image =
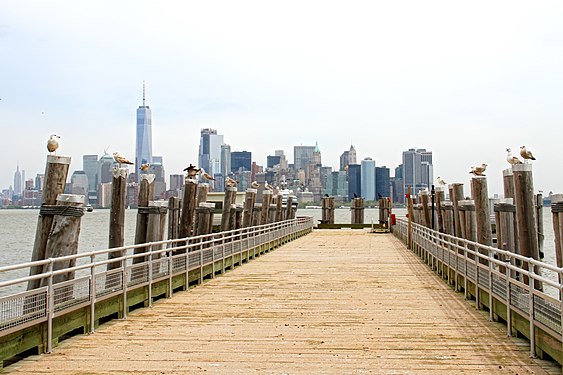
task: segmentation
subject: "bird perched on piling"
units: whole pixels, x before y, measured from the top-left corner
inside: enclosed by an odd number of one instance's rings
[[[511,153],[511,149],[507,147],[506,152],[507,150],[507,155],[506,160],[507,160],[509,164],[513,165],[522,164],[522,161],[517,157],[512,155]]]
[[[520,149],[520,154],[526,163],[528,159],[529,160],[536,160],[536,159],[532,154],[530,150],[529,152],[526,148],[526,146],[521,146]]]
[[[200,168],[199,171],[200,174],[204,179],[209,180],[215,180],[215,178],[210,175],[202,168]]]
[[[446,185],[447,185],[447,183],[444,179],[439,176],[436,179],[436,181],[437,185],[442,187]]]
[[[483,163],[482,162],[481,166],[472,166],[471,169],[470,174],[474,174],[476,176],[486,176],[484,173],[487,167],[487,164]]]
[[[61,137],[55,134],[52,134],[47,142],[47,148],[50,154],[54,152],[58,149],[59,145],[58,139]]]
[[[125,157],[121,155],[117,152],[114,152],[113,155],[115,162],[117,162],[119,164],[120,168],[122,164],[126,164],[133,165],[134,163],[130,161]]]
[[[190,163],[191,164],[182,171],[188,172],[187,173],[188,177],[193,179],[196,175],[196,174],[200,172],[201,170],[202,169],[198,168]]]
[[[141,163],[140,170],[144,172],[145,172],[149,170],[150,166],[151,165],[147,163],[143,163],[142,165]]]
[[[273,192],[273,188],[270,184],[269,185],[266,181],[264,187],[268,190],[272,192]]]
[[[226,177],[225,182],[225,186],[228,187],[235,187],[238,182],[235,180],[229,177]]]
[[[253,181],[251,184],[251,187],[255,189],[257,189],[261,186],[260,185],[257,181]]]

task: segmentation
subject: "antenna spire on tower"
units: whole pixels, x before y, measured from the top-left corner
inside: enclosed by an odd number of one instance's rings
[[[143,79],[143,106],[145,106],[145,82]]]

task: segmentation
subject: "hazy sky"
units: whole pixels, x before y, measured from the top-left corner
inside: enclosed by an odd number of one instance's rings
[[[501,191],[502,169],[506,168],[505,148],[526,145],[535,153],[534,173],[536,190],[563,192],[563,176],[560,161],[563,136],[563,6],[560,1],[397,1],[334,2],[328,1],[200,1],[196,2],[94,1],[6,1],[0,1],[0,125],[4,135],[0,188],[11,186],[17,162],[29,178],[44,171],[47,138],[52,132],[62,136],[59,154],[72,156],[71,171],[82,168],[82,155],[118,151],[133,160],[135,145],[135,110],[141,103],[143,79],[147,82],[147,103],[153,111],[153,154],[163,156],[167,174],[178,173],[190,162],[196,164],[200,128],[215,127],[234,151],[252,151],[255,162],[265,165],[267,155],[282,148],[293,163],[293,145],[320,145],[323,163],[338,168],[338,156],[353,143],[360,159],[372,156],[378,166],[396,167],[401,161],[401,152],[413,146],[433,150],[435,174],[450,182],[465,182],[468,195],[469,166],[487,162],[490,194]]]

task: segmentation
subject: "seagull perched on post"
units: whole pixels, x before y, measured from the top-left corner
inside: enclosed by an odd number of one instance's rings
[[[507,155],[506,160],[507,160],[509,164],[513,165],[522,164],[522,161],[517,157],[512,155],[511,153],[511,149],[507,147],[506,152],[507,150]]]
[[[260,185],[257,181],[253,181],[251,184],[251,187],[255,189],[257,189],[261,186]]]
[[[189,178],[194,178],[196,175],[198,173],[202,170],[200,169],[190,163],[190,165],[183,170],[187,172]]]
[[[448,184],[447,183],[447,182],[441,178],[439,175],[436,179],[436,181],[437,185],[442,187]]]
[[[269,185],[266,181],[264,187],[268,190],[273,192],[273,188],[270,184]]]
[[[526,146],[521,146],[520,149],[520,154],[526,163],[528,159],[529,160],[536,160],[536,159],[532,154],[530,150],[529,152],[526,148]]]
[[[143,163],[142,165],[141,163],[140,170],[144,172],[148,170],[149,170],[150,166],[150,164],[148,163]]]
[[[199,171],[200,175],[204,178],[208,180],[215,180],[215,178],[210,175],[202,168],[200,168]]]
[[[126,158],[118,153],[119,152],[114,152],[113,155],[115,162],[117,162],[119,164],[120,168],[122,164],[126,164],[133,165],[134,163],[130,161]]]
[[[235,187],[238,182],[235,180],[229,177],[226,177],[225,182],[225,186],[228,187]]]
[[[482,164],[481,166],[472,166],[471,169],[470,174],[474,174],[476,176],[485,176],[485,174],[483,173],[486,169],[487,168],[487,164],[483,163]]]
[[[47,143],[47,148],[50,154],[51,153],[55,152],[58,148],[59,146],[58,139],[61,137],[55,134],[51,134],[49,139]]]

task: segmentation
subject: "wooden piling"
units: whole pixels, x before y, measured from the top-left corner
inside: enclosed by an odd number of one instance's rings
[[[124,167],[124,168],[119,167],[112,170],[112,190],[110,216],[109,241],[108,249],[115,248],[124,246],[125,205],[126,199],[126,188],[128,172],[128,168]],[[124,256],[125,250],[108,253],[108,259],[112,259]],[[121,267],[122,261],[108,263],[107,269],[109,270]]]
[[[408,249],[412,249],[412,233],[413,211],[413,204],[411,194],[411,187],[409,186],[408,185],[406,197],[407,201],[408,214],[407,239],[407,243]]]
[[[261,217],[262,207],[262,203],[255,203],[253,208],[252,215],[252,222],[251,226],[256,226],[261,224]]]
[[[195,213],[199,216],[197,231],[197,235],[203,235],[210,234],[211,232],[213,217],[215,207],[214,203],[208,202],[201,202],[197,208]]]
[[[537,234],[535,214],[535,204],[533,192],[532,164],[520,164],[513,166],[515,200],[516,210],[516,215],[518,230],[518,240],[520,248],[520,254],[526,257],[531,257],[539,261],[539,248],[537,238]]]
[[[42,207],[54,206],[57,202],[57,197],[64,192],[66,182],[71,158],[66,156],[47,155],[45,175],[42,197]],[[54,218],[52,214],[41,214],[41,210],[38,219],[31,261],[44,260],[48,238],[51,230]],[[30,280],[28,283],[28,290],[34,289],[40,286],[40,280]],[[42,272],[42,266],[35,266],[30,268],[30,276],[38,274]]]
[[[272,198],[272,192],[269,190],[264,190],[263,193],[263,202],[262,202],[260,218],[259,224],[268,224],[269,220],[269,211]]]
[[[275,221],[278,222],[282,221],[283,219],[284,210],[283,207],[283,196],[282,194],[278,194],[277,196],[276,205],[276,216]]]
[[[422,225],[426,226],[427,228],[431,228],[431,214],[429,208],[429,192],[426,190],[422,190],[419,195],[420,195],[422,208]]]
[[[515,219],[516,212],[516,208],[513,203],[513,198],[504,198],[494,205],[497,240],[497,248],[517,254],[516,239],[516,217]],[[506,261],[505,257],[499,255],[499,260]],[[511,260],[512,265],[516,265],[516,261]]]
[[[512,168],[509,168],[502,171],[503,175],[503,190],[504,198],[514,198],[514,185],[513,172]]]
[[[440,186],[438,186],[435,190],[436,202],[437,224],[437,228],[436,228],[439,232],[444,233],[445,231],[444,219],[443,214],[442,206],[445,201],[445,195],[444,188]]]
[[[196,207],[199,207],[200,203],[206,202],[210,186],[208,183],[199,183],[197,191],[196,202]],[[199,215],[195,214],[195,222],[194,226],[193,233],[197,232],[198,225]]]
[[[194,179],[186,178],[184,188],[184,196],[182,202],[182,210],[180,220],[179,234],[179,238],[185,238],[190,236],[193,232],[193,228],[196,205],[198,181]]]
[[[454,227],[454,211],[453,204],[449,201],[442,201],[440,208],[442,219],[443,226],[442,229],[443,233],[450,234],[448,235],[453,235],[455,230]]]
[[[360,197],[356,198],[353,198],[352,202],[351,215],[351,223],[354,224],[364,224],[364,199]]]
[[[45,258],[58,258],[77,254],[78,250],[78,242],[81,224],[81,219],[84,212],[83,205],[85,196],[81,195],[61,194],[57,198],[57,203],[52,212],[57,212],[53,217],[53,222],[46,246]],[[69,259],[71,260],[58,261],[53,264],[53,271],[70,268],[76,266],[76,259]],[[74,279],[74,270],[66,273],[53,276],[53,283],[58,283]],[[43,278],[40,286],[48,286],[48,280]],[[48,272],[49,265],[43,265],[43,273]]]
[[[286,203],[286,209],[285,220],[289,220],[293,218],[293,198],[295,198],[291,195],[288,195]]]
[[[475,204],[473,200],[459,200],[458,203],[460,230],[463,238],[470,241],[476,242],[477,236],[477,226],[475,208]],[[469,246],[470,250],[475,250],[473,246]],[[474,255],[470,254],[470,259],[474,259]]]
[[[330,224],[334,224],[334,197],[323,197],[321,203],[322,201],[322,215],[321,222],[323,223]]]
[[[454,210],[454,221],[455,237],[463,237],[462,229],[462,225],[459,219],[459,201],[464,199],[464,191],[462,183],[453,183],[449,185],[450,195],[450,201],[452,202]]]
[[[543,243],[544,245],[544,238],[543,211],[543,193],[539,193],[535,195],[536,219],[536,224],[538,240],[539,257],[542,259],[544,258]]]
[[[225,231],[229,230],[229,225],[232,207],[236,200],[237,188],[235,187],[226,187],[225,189],[224,196],[222,212],[221,221],[221,231]]]
[[[471,179],[471,187],[472,199],[475,203],[476,223],[476,238],[478,243],[488,246],[492,246],[492,231],[490,219],[490,212],[487,183],[487,178],[484,176],[476,176]]]
[[[551,197],[551,210],[552,214],[553,226],[555,241],[555,247],[556,263],[557,267],[563,267],[563,194],[553,194]]]
[[[252,226],[252,222],[254,206],[256,198],[257,190],[250,188],[246,190],[245,197],[243,217],[243,221],[242,226],[246,228]]]
[[[155,174],[141,174],[141,179],[139,188],[137,218],[134,244],[142,244],[147,242],[148,209],[148,205],[154,194],[154,184]],[[134,254],[144,253],[148,250],[146,247],[134,248]],[[133,263],[135,264],[145,261],[143,257],[133,258]]]
[[[243,227],[243,217],[244,205],[242,204],[237,204],[235,210],[235,224],[233,228],[231,229],[239,229]]]
[[[177,197],[170,197],[168,203],[168,239],[174,239],[178,238],[178,234],[180,218],[180,199]]]

